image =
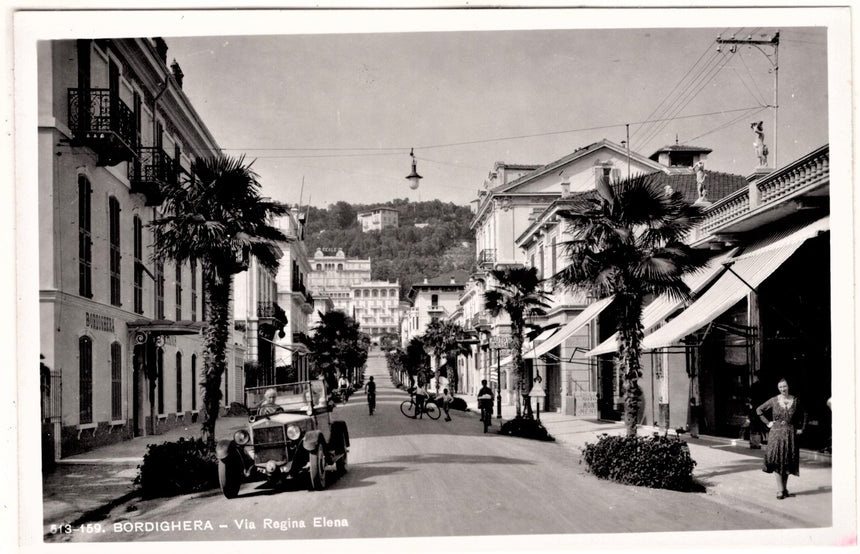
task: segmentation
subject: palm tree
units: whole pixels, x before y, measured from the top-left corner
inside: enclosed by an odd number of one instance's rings
[[[415,385],[417,380],[425,384],[427,380],[426,370],[427,360],[427,354],[425,350],[425,346],[420,337],[413,337],[407,345],[405,351],[407,372],[412,380],[410,387]]]
[[[496,317],[503,312],[507,314],[511,323],[511,336],[514,374],[517,382],[516,409],[517,416],[521,415],[521,396],[523,388],[524,366],[522,355],[522,347],[526,330],[540,327],[530,322],[532,318],[545,315],[548,308],[547,297],[540,287],[541,281],[537,274],[537,269],[514,266],[492,270],[491,274],[497,285],[484,293],[485,306],[492,316]]]
[[[231,323],[229,307],[233,276],[247,269],[248,256],[253,254],[262,266],[273,270],[278,267],[278,251],[275,242],[286,240],[285,236],[270,223],[272,216],[286,214],[286,207],[261,197],[258,176],[244,160],[221,155],[194,159],[191,168],[191,176],[179,185],[164,188],[163,216],[154,219],[150,225],[155,231],[154,260],[174,260],[178,263],[193,259],[201,262],[204,288],[203,298],[207,316],[203,334],[204,350],[200,385],[202,392],[202,431],[209,445],[214,445],[214,432],[221,396],[221,378],[227,366],[227,347]]]
[[[635,436],[641,405],[641,391],[637,381],[642,375],[640,361],[643,330],[641,321],[644,301],[648,296],[666,294],[679,299],[688,300],[691,292],[681,277],[703,267],[708,260],[683,242],[685,235],[701,220],[702,211],[699,206],[689,204],[679,192],[664,192],[657,182],[658,174],[637,176],[601,189],[598,194],[586,193],[573,199],[569,208],[559,212],[573,238],[563,244],[570,263],[554,277],[561,285],[585,291],[598,298],[614,296],[608,308],[615,318],[618,334],[618,348],[615,357],[616,370],[623,373],[625,381],[625,420],[628,436]]]
[[[439,380],[438,369],[442,357],[446,358],[447,372],[447,378],[451,387],[451,392],[456,392],[458,384],[457,367],[457,359],[459,355],[471,356],[471,349],[463,341],[466,332],[461,325],[454,322],[437,320],[430,323],[421,339],[425,345],[430,348],[436,360],[437,373],[435,377],[438,384]]]

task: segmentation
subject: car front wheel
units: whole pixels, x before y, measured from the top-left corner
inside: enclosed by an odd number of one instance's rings
[[[322,444],[318,444],[316,451],[309,454],[310,469],[309,467],[310,486],[311,490],[324,490],[326,486],[325,459],[325,453]]]
[[[242,479],[242,464],[231,455],[223,460],[219,460],[218,465],[218,472],[220,488],[225,497],[229,499],[235,498],[238,494]]]

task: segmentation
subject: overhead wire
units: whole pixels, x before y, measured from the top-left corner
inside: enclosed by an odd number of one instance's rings
[[[716,62],[698,76],[694,82],[685,89],[686,92],[676,98],[672,103],[669,110],[666,115],[665,121],[653,127],[646,136],[638,141],[636,148],[640,149],[646,145],[659,135],[668,123],[676,115],[681,112],[716,75],[722,68],[728,55],[718,53],[715,58]]]
[[[696,67],[709,51],[712,52],[711,45],[708,45],[699,57],[675,85],[671,91],[666,95],[663,98],[657,106],[645,119],[649,119],[657,114],[664,101],[666,101],[673,95],[675,91],[684,81]],[[632,141],[641,129],[641,128],[635,130],[630,139]],[[722,32],[724,32],[729,28],[725,28]]]

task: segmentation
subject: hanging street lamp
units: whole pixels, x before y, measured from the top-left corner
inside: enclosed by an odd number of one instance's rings
[[[417,173],[415,156],[414,155],[414,149],[410,149],[410,155],[412,159],[412,169],[410,174],[406,178],[410,183],[409,185],[410,189],[415,190],[419,187],[419,180],[423,178],[422,176]]]

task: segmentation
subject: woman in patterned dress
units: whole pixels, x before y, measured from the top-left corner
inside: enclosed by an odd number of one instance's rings
[[[801,405],[798,398],[789,394],[789,386],[786,379],[781,379],[778,384],[779,395],[771,398],[756,408],[756,413],[766,425],[769,430],[768,442],[762,470],[768,473],[776,473],[778,491],[777,498],[782,499],[790,496],[787,488],[788,474],[799,476],[799,450],[796,439],[796,435],[801,435],[806,425],[806,414]],[[770,420],[763,414],[768,411],[772,414]]]

